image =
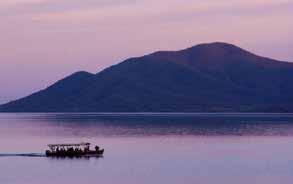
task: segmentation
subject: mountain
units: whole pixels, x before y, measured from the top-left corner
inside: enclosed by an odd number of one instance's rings
[[[127,59],[119,64],[110,67],[96,74],[84,72],[77,72],[57,82],[48,88],[26,97],[0,106],[0,111],[5,112],[293,112],[293,63],[278,61],[256,55],[231,44],[218,43],[201,44],[181,51],[161,51],[145,56]]]

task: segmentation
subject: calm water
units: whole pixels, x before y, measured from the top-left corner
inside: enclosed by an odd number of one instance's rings
[[[278,114],[248,114],[244,115],[238,114],[139,114],[39,114],[0,114],[0,184],[60,184],[100,183],[107,184],[121,183],[126,184],[182,184],[210,184],[214,183],[225,184],[273,184],[277,183],[292,184],[293,180],[293,114],[282,115]],[[103,158],[78,159],[54,159],[41,156],[49,143],[81,142],[86,141],[98,144],[106,150]],[[29,153],[41,154],[36,157],[30,157],[23,155]]]

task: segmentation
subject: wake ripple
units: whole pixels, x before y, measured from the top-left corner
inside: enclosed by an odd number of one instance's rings
[[[46,155],[41,153],[14,153],[10,154],[9,152],[9,154],[5,153],[6,154],[0,154],[0,157],[46,157]]]

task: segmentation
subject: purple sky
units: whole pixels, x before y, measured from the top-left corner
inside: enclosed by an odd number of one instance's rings
[[[35,91],[39,90],[72,73],[79,70],[84,70],[95,73],[106,67],[121,61],[129,57],[143,55],[158,50],[173,50],[182,49],[199,43],[219,41],[232,43],[258,54],[281,60],[293,61],[293,40],[292,36],[293,30],[293,0],[182,0],[0,0],[0,60],[1,64],[0,71],[0,103],[25,96]]]

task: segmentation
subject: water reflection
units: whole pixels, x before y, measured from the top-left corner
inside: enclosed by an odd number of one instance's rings
[[[236,136],[242,136],[246,135],[257,136],[293,136],[293,114],[206,114],[202,114],[49,114],[17,115],[16,120],[14,115],[14,118],[10,124],[17,123],[17,119],[25,126],[36,127],[36,133],[45,134],[67,135],[82,136],[101,136],[105,137],[114,136],[166,136],[170,135],[187,136],[223,136],[227,135]],[[27,129],[31,131],[35,129],[29,128]]]
[[[56,161],[61,160],[86,160],[84,161],[88,160],[87,161],[95,159],[96,160],[105,158],[103,156],[95,157],[86,156],[82,156],[80,157],[47,157],[47,159],[49,159],[51,161],[58,160]]]
[[[0,119],[0,152],[4,157],[0,157],[0,183],[11,184],[27,183],[34,184],[68,183],[73,184],[98,182],[107,184],[118,183],[136,184],[162,183],[175,184],[182,183],[189,184],[200,183],[204,184],[215,183],[240,184],[255,183],[278,184],[282,178],[282,184],[291,184],[293,180],[292,172],[293,168],[293,142],[292,138],[293,132],[293,116],[270,114],[265,115],[257,114],[246,115],[238,114],[205,114],[185,115],[181,114],[171,115],[158,114],[152,115],[140,115],[78,114],[1,114]],[[81,141],[92,142],[106,149],[105,158],[55,158],[7,156],[3,153],[40,153],[46,149],[46,143],[68,143]]]

